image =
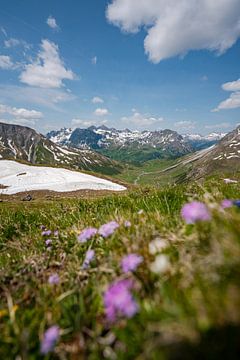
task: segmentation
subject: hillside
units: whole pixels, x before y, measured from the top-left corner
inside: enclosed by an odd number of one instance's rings
[[[1,278],[0,297],[0,359],[122,359],[126,360],[139,359],[190,360],[201,359],[238,359],[240,351],[239,344],[240,322],[240,264],[239,227],[240,213],[238,207],[230,201],[221,204],[224,199],[235,200],[240,198],[239,184],[226,184],[220,179],[215,179],[198,186],[198,184],[181,185],[159,189],[142,188],[124,194],[97,198],[34,201],[27,203],[3,201],[0,208],[0,274]],[[194,213],[204,220],[187,225],[181,216],[181,208],[192,200],[201,201],[200,213]],[[46,347],[50,354],[40,355]]]
[[[222,140],[218,144],[211,148],[211,151],[206,152],[202,157],[193,162],[192,170],[187,174],[187,178],[193,179],[198,179],[210,174],[223,173],[227,173],[231,174],[240,170],[240,126],[222,138]]]
[[[52,142],[52,141],[46,138],[32,129],[24,126],[0,123],[0,158],[5,159],[12,159],[25,161],[34,164],[39,164],[59,166],[63,166],[75,169],[88,170],[98,172],[105,174],[114,174],[118,172],[121,166],[115,162],[105,157],[100,154],[88,149],[65,148]]]

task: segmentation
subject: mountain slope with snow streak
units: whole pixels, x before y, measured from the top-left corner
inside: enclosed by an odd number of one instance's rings
[[[127,190],[125,187],[107,180],[75,171],[68,170],[63,168],[57,168],[34,166],[22,164],[11,160],[0,160],[0,194],[4,194],[9,195],[27,191],[48,190],[58,192],[67,192],[81,190],[98,190],[121,191]]]
[[[0,158],[3,159],[22,160],[34,164],[51,165],[65,167],[78,170],[87,170],[110,175],[118,173],[121,166],[117,163],[90,149],[66,148],[53,142],[29,127],[11,124],[1,123],[0,121]]]

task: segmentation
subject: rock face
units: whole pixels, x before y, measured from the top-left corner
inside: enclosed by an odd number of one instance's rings
[[[40,164],[66,166],[75,169],[80,169],[91,170],[103,173],[104,174],[113,174],[119,172],[120,165],[100,154],[88,149],[66,148],[57,144],[46,138],[32,129],[24,126],[0,123],[0,159],[13,159],[26,161],[33,164]]]

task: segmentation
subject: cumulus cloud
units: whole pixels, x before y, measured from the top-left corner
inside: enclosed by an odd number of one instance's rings
[[[228,82],[222,85],[222,89],[226,91],[231,91],[232,93],[228,98],[220,103],[217,107],[218,108],[213,109],[212,112],[217,112],[221,110],[232,109],[239,108],[240,106],[240,79],[238,79],[238,80],[230,82]]]
[[[93,104],[102,103],[104,103],[104,100],[101,98],[97,96],[95,97],[93,97],[91,101],[92,101]]]
[[[95,123],[97,122],[93,120],[87,120],[76,118],[74,119],[72,119],[72,123],[74,126],[78,126],[86,128],[87,127],[93,126],[93,125],[97,126],[106,124],[107,122],[107,120],[103,120],[99,122]]]
[[[184,55],[191,50],[199,50],[206,49],[211,51],[215,51],[219,54],[223,53],[235,44],[240,35],[240,4],[239,0],[149,0],[112,0],[111,4],[108,5],[106,13],[107,19],[113,24],[119,27],[123,32],[135,33],[139,31],[142,27],[147,31],[147,35],[144,41],[145,52],[153,63],[157,63],[164,59],[180,55]]]
[[[28,85],[33,86],[44,88],[59,88],[63,86],[63,79],[73,80],[75,76],[73,72],[65,67],[64,63],[61,59],[59,55],[59,50],[58,46],[54,43],[48,40],[42,40],[41,47],[36,60],[26,65],[23,71],[20,75],[20,81]]]
[[[11,70],[15,69],[16,66],[15,65],[12,61],[10,57],[5,55],[0,55],[0,69],[7,70]]]
[[[240,91],[240,79],[237,80],[232,82],[228,82],[222,85],[223,90],[228,91],[234,92],[235,91]]]
[[[50,15],[47,19],[46,22],[49,27],[56,31],[59,31],[60,29],[60,28],[57,23],[55,18]]]
[[[133,109],[133,114],[127,117],[127,116],[121,118],[122,121],[127,124],[132,125],[139,127],[143,127],[148,126],[155,125],[165,120],[161,117],[154,117],[147,114],[142,114],[136,111],[136,109]]]
[[[30,109],[11,107],[6,105],[0,104],[0,114],[3,114],[11,116],[11,119],[7,119],[2,121],[5,122],[23,125],[33,126],[36,122],[38,120],[42,118],[43,118],[43,114],[41,112],[34,110],[28,110]]]
[[[184,120],[185,121],[181,121],[175,122],[174,126],[180,130],[190,130],[195,128],[195,125],[196,123],[192,121]]]
[[[94,111],[94,115],[99,116],[105,116],[109,114],[109,113],[108,109],[104,108],[98,108]]]
[[[0,114],[8,114],[13,116],[18,119],[39,119],[43,117],[43,115],[41,112],[34,110],[29,110],[24,108],[20,108],[12,107],[1,104],[0,105]]]

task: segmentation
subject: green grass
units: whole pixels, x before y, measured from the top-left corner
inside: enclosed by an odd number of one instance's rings
[[[45,202],[38,200],[28,203],[18,203],[4,202],[0,204],[0,334],[0,359],[41,359],[39,348],[43,332],[54,323],[61,327],[61,336],[54,351],[45,359],[217,359],[221,358],[236,359],[239,349],[240,309],[240,211],[236,208],[221,210],[219,203],[224,198],[240,198],[239,185],[226,185],[215,177],[201,185],[195,184],[173,186],[158,190],[154,188],[139,188],[126,194],[109,195],[101,198],[81,199],[63,199]],[[130,320],[122,319],[113,325],[106,324],[102,296],[110,283],[122,277],[120,266],[121,258],[130,251],[143,256],[144,262],[131,277],[135,280],[135,298],[139,305],[139,313]],[[196,199],[206,202],[211,208],[213,218],[210,222],[193,225],[185,225],[180,216],[181,207],[187,200]],[[79,244],[76,240],[76,235],[87,226],[97,226],[114,219],[120,223],[120,228],[108,240],[98,237],[86,244]],[[159,237],[167,243],[167,247],[163,252],[169,259],[171,266],[168,272],[161,274],[152,273],[151,266],[157,256],[149,253],[149,243]],[[59,238],[54,238],[54,244],[51,251],[47,251],[39,226],[43,225],[52,230],[59,229]],[[96,252],[96,259],[88,270],[81,269],[85,254],[90,245]],[[53,273],[59,273],[61,284],[54,286],[48,285],[48,276]],[[125,220],[131,221],[132,226],[126,229],[123,224]]]
[[[117,174],[115,177],[123,181],[130,183],[134,183],[139,185],[160,186],[172,184],[178,181],[179,176],[181,176],[186,172],[187,168],[186,166],[181,166],[177,167],[165,172],[166,169],[178,163],[178,159],[167,160],[167,159],[158,159],[154,160],[151,160],[143,163],[142,165],[136,166],[132,164],[126,164],[121,173]]]
[[[176,159],[180,154],[176,151],[168,151],[167,153],[161,149],[154,148],[147,146],[139,148],[137,144],[129,147],[120,147],[116,148],[114,147],[107,149],[99,149],[98,151],[102,154],[112,159],[117,161],[130,163],[136,166],[140,165],[145,162],[152,160],[161,159],[163,160],[168,159]]]

